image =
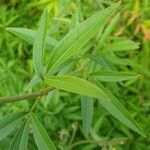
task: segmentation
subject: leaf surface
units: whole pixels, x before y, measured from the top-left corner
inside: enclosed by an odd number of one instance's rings
[[[28,124],[26,121],[17,132],[14,137],[9,148],[9,150],[27,150],[28,135]]]
[[[118,3],[101,11],[92,16],[83,22],[81,23],[65,36],[58,44],[55,48],[51,55],[51,56],[48,67],[49,71],[48,74],[52,74],[54,70],[58,67],[64,62],[72,56],[78,53],[83,46],[99,31],[101,25],[103,26],[110,17],[118,7],[119,7],[120,3]]]
[[[111,51],[115,51],[113,52],[119,51],[134,50],[139,48],[139,43],[136,43],[131,40],[127,39],[122,39],[124,40],[118,40],[110,44],[107,44],[109,45],[105,47],[104,50]]]
[[[36,30],[28,29],[29,28],[14,27],[11,27],[7,28],[8,31],[22,39],[29,43],[33,45],[34,43],[34,39],[36,38],[37,32]],[[46,45],[45,45],[47,50],[51,52],[56,46],[58,43],[58,41],[53,38],[49,36],[46,36]]]
[[[60,89],[70,92],[79,94],[96,98],[99,100],[103,107],[117,119],[126,126],[131,129],[135,131],[144,136],[144,134],[135,121],[130,115],[128,111],[125,108],[119,101],[117,98],[110,93],[105,90],[105,88],[99,86],[99,87],[92,83],[80,78],[72,76],[67,76],[57,76],[49,78],[46,79],[45,82],[46,83],[50,86]]]
[[[39,26],[37,31],[35,41],[34,39],[33,52],[33,64],[36,74],[41,78],[43,78],[43,73],[42,75],[43,69],[43,57],[44,59],[43,55],[44,57],[45,44],[46,32],[48,20],[48,14],[47,10],[44,10],[44,11],[40,19]]]
[[[94,72],[90,75],[95,79],[99,79],[97,80],[112,82],[123,81],[128,80],[135,79],[139,77],[140,76],[135,74],[124,72],[110,71],[97,71],[99,72]]]
[[[82,115],[83,129],[85,136],[87,137],[90,132],[91,128],[92,121],[93,117],[93,99],[90,97],[85,96],[81,96],[81,109]]]
[[[56,148],[48,135],[43,127],[35,116],[36,115],[32,114],[32,118],[33,132],[34,138],[37,146],[39,150],[56,150]]]
[[[10,114],[6,116],[1,119],[0,120],[0,140],[7,136],[9,134],[17,127],[24,117],[25,113],[13,113],[11,114]]]

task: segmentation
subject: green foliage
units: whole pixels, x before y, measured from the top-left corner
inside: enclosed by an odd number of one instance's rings
[[[83,22],[66,35],[58,44],[52,53],[51,56],[48,67],[49,71],[48,74],[52,73],[56,68],[72,56],[78,53],[82,47],[99,31],[100,26],[103,22],[104,25],[105,23],[110,17],[114,11],[118,8],[119,4],[119,3],[106,9],[102,11],[97,13]]]
[[[98,1],[98,0],[93,1],[89,0],[83,1],[59,0],[48,1],[44,0],[36,0],[32,2],[15,0],[11,0],[10,2],[2,1],[0,7],[0,71],[1,75],[0,82],[0,101],[1,107],[0,116],[5,116],[0,121],[0,149],[21,149],[49,149],[71,150],[76,149],[86,150],[101,149],[115,149],[120,150],[125,149],[150,149],[149,144],[149,128],[150,124],[148,120],[149,108],[149,93],[150,85],[148,81],[150,76],[149,65],[150,67],[149,38],[149,0],[123,1],[121,7],[119,2],[115,4],[115,0]],[[13,34],[19,37],[11,36]],[[5,103],[12,103],[6,105]],[[26,41],[28,44],[22,41]]]
[[[36,143],[39,150],[45,149],[46,150],[56,150],[55,146],[54,145],[44,129],[41,125],[40,123],[34,115],[33,113],[32,117],[33,131],[34,138]]]
[[[83,129],[85,136],[87,137],[90,132],[90,131],[92,127],[93,112],[93,99],[90,97],[85,96],[81,96],[81,107],[82,115]]]
[[[135,79],[141,76],[135,74],[122,72],[108,71],[99,71],[98,72],[94,72],[90,75],[94,78],[102,81],[104,81],[114,82],[121,81]]]
[[[0,120],[1,123],[0,128],[0,141],[2,139],[12,132],[21,122],[23,118],[25,113],[20,113],[18,114],[11,114],[7,116],[6,116]]]
[[[23,28],[18,27],[18,28],[13,27],[9,27],[8,29],[7,27],[7,30],[20,38],[31,44],[35,43],[34,42],[34,40],[36,36],[36,31],[31,29]],[[49,36],[46,36],[46,39],[45,46],[48,51],[50,51],[55,48],[58,43],[58,41]]]
[[[28,123],[26,122],[24,122],[22,126],[18,130],[13,139],[10,145],[9,150],[16,150],[14,149],[22,150],[26,150],[27,149],[28,135]]]
[[[33,64],[36,74],[41,78],[43,78],[43,62],[45,46],[46,33],[48,21],[48,13],[46,9],[43,13],[43,14],[40,19],[39,28],[38,28],[36,33],[36,37],[34,41],[33,50]]]

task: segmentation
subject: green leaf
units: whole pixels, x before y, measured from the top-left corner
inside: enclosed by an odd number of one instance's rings
[[[15,135],[13,139],[9,148],[9,150],[27,150],[28,135],[28,124],[26,121],[20,128]]]
[[[110,100],[108,101],[105,99],[101,98],[100,101],[103,107],[117,119],[124,125],[129,128],[145,137],[146,136],[144,132],[142,130],[137,123],[130,114],[120,102],[118,99],[102,86],[100,82],[96,80],[93,80],[94,83],[108,96],[109,96]]]
[[[93,117],[93,99],[90,97],[85,96],[81,96],[81,107],[82,115],[83,129],[85,136],[87,137],[90,132],[91,128],[92,121]]]
[[[79,25],[80,15],[80,10],[81,9],[77,8],[72,16],[70,26],[69,31],[73,30],[76,26],[77,28],[78,23]]]
[[[37,146],[39,150],[56,150],[56,148],[46,132],[38,120],[35,116],[36,115],[32,114],[32,118],[33,132],[34,138]]]
[[[139,75],[138,75],[126,72],[109,71],[97,71],[99,72],[94,72],[91,74],[91,78],[92,77],[95,79],[99,79],[97,80],[112,82],[121,81],[135,79],[141,76]]]
[[[104,56],[106,55],[100,54],[87,54],[86,57],[89,58],[96,63],[100,65],[107,70],[112,70],[113,66],[112,67],[112,63],[110,63],[106,57]]]
[[[54,70],[58,67],[64,62],[72,56],[78,53],[83,46],[99,31],[100,26],[106,23],[106,22],[118,7],[119,7],[120,3],[118,3],[114,5],[97,13],[81,23],[64,37],[59,43],[54,50],[51,55],[51,56],[48,67],[49,71],[48,74],[53,73]]]
[[[131,117],[129,113],[125,108],[118,100],[117,98],[116,98],[108,92],[103,88],[101,87],[97,87],[96,85],[85,80],[77,77],[71,76],[67,76],[67,75],[65,76],[57,76],[46,79],[45,82],[46,83],[50,86],[67,91],[74,93],[76,93],[87,96],[93,97],[99,99],[100,102],[106,110],[110,113],[117,119],[122,123],[131,129],[135,131],[144,136],[144,134],[132,117]]]
[[[104,52],[100,52],[105,56],[105,58],[111,62],[112,64],[123,65],[131,65],[128,60],[128,59],[123,58],[125,59],[117,57],[113,52],[105,51]]]
[[[13,27],[9,27],[11,28],[7,28],[8,31],[24,40],[29,43],[33,45],[34,44],[34,40],[37,34],[37,31],[31,29],[16,27],[17,28]],[[58,41],[51,37],[50,36],[46,36],[46,41],[45,45],[46,44],[45,46],[47,50],[51,52],[56,46],[58,43]]]
[[[101,48],[108,38],[116,26],[119,20],[120,16],[119,12],[112,20],[111,22],[106,28],[100,39],[98,43],[99,47],[100,48]]]
[[[107,98],[107,97],[98,87],[91,83],[81,78],[80,78],[73,76],[64,75],[62,76],[53,76],[44,80],[44,82],[53,87],[57,87],[56,88],[64,90],[70,92],[77,93],[83,95],[98,98],[96,97],[100,97]]]
[[[27,89],[29,89],[35,86],[41,82],[42,81],[40,77],[37,75],[35,75],[31,80],[27,86]]]
[[[24,117],[24,115],[27,113],[13,113],[11,114],[10,114],[1,119],[0,120],[0,140],[7,136],[9,134],[17,127]]]
[[[107,45],[104,49],[104,50],[111,51],[115,51],[113,52],[119,51],[134,50],[139,48],[139,43],[136,43],[131,40],[127,39],[122,39],[124,40],[118,40],[112,43]]]
[[[42,75],[43,69],[43,57],[45,48],[45,44],[46,32],[48,20],[48,14],[47,10],[44,10],[44,11],[40,19],[39,26],[37,31],[35,41],[34,39],[33,52],[33,64],[36,74],[41,78],[43,78],[43,73]]]

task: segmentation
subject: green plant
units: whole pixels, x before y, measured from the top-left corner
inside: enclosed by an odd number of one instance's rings
[[[116,25],[118,21],[119,14],[118,13],[107,27],[105,27],[107,22],[114,13],[119,8],[119,3],[114,5],[95,14],[86,20],[82,22],[79,21],[79,8],[74,14],[71,20],[69,32],[62,40],[58,41],[47,35],[48,15],[47,9],[45,10],[39,22],[39,28],[35,31],[30,29],[18,28],[8,28],[6,29],[33,45],[33,66],[35,71],[35,75],[29,84],[28,88],[39,87],[41,91],[20,96],[0,97],[0,104],[9,103],[25,99],[37,98],[29,111],[22,113],[12,114],[1,119],[0,135],[1,139],[5,137],[17,127],[18,131],[14,137],[10,146],[10,149],[16,149],[15,144],[18,149],[26,149],[27,145],[28,134],[30,125],[32,127],[34,138],[38,149],[56,149],[48,135],[36,117],[33,112],[35,109],[42,96],[48,93],[56,88],[62,90],[82,95],[81,96],[81,102],[83,126],[83,132],[86,138],[88,138],[90,132],[92,135],[94,132],[91,127],[93,112],[93,99],[98,99],[98,103],[102,106],[117,119],[127,127],[144,136],[146,136],[129,113],[116,97],[103,86],[108,83],[103,83],[103,81],[109,82],[119,82],[119,84],[124,84],[120,81],[129,80],[136,79],[140,76],[129,72],[118,72],[112,64],[122,64],[124,65],[129,64],[129,60],[122,60],[116,56],[116,52],[120,52],[128,50],[133,50],[138,48],[138,43],[128,40],[124,38],[114,39],[110,42],[107,43],[107,40]],[[96,40],[98,45],[93,51],[89,51],[88,46],[88,42],[99,32]],[[70,67],[73,62],[81,62],[82,64],[81,68],[76,69],[74,65]],[[114,83],[111,86],[116,88],[118,86]],[[87,47],[83,47],[87,44]]]

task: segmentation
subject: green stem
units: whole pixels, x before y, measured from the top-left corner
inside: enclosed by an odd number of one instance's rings
[[[42,96],[46,94],[50,91],[54,89],[49,87],[47,88],[46,88],[43,90],[38,92],[30,93],[32,94],[27,94],[16,96],[1,97],[0,98],[0,104],[9,103],[10,103],[23,100],[28,99],[32,99],[37,97]]]

